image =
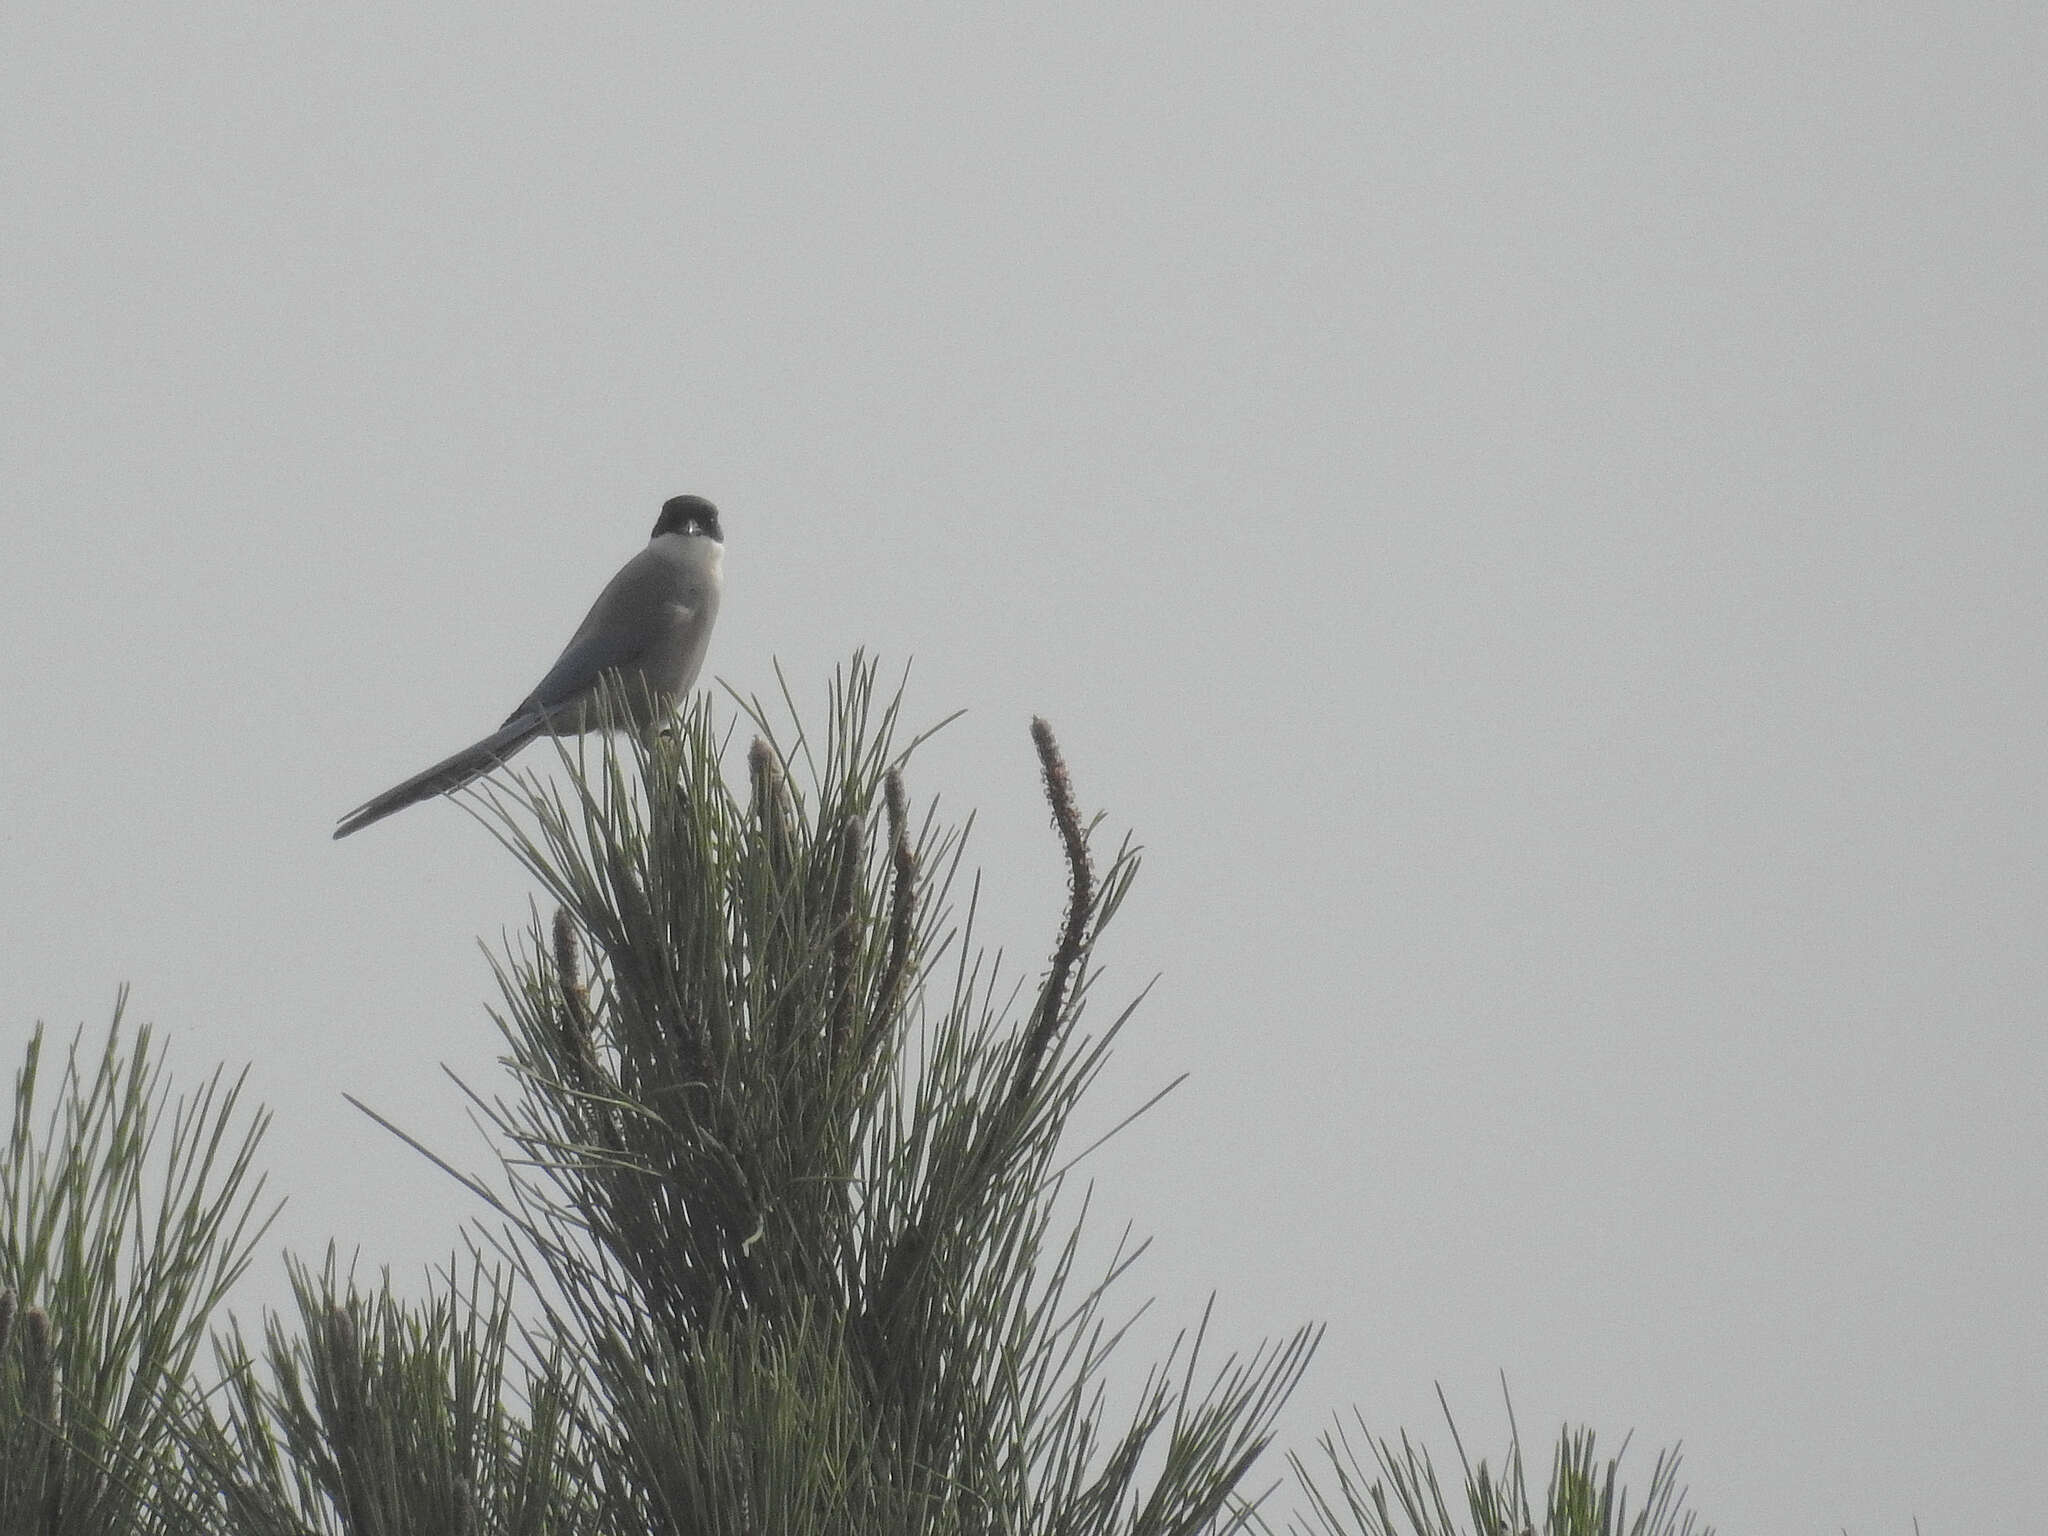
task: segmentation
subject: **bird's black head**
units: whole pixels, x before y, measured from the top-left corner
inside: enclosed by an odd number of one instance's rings
[[[710,502],[700,496],[682,495],[670,499],[664,505],[651,536],[656,537],[666,533],[706,536],[716,543],[723,543],[717,508]]]

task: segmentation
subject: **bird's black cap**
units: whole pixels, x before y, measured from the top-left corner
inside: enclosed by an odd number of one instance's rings
[[[707,536],[715,542],[723,543],[717,508],[709,501],[696,495],[682,495],[670,499],[664,505],[651,536],[656,537],[666,533],[680,533]]]

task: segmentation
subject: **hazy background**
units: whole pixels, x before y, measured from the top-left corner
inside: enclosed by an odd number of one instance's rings
[[[524,922],[529,885],[458,808],[427,805],[336,847],[335,816],[498,722],[676,491],[707,493],[726,511],[729,586],[708,672],[757,692],[779,657],[809,707],[856,644],[913,667],[911,720],[971,710],[913,765],[917,792],[978,812],[991,937],[1032,966],[1052,939],[1062,884],[1024,729],[1035,710],[1059,728],[1082,796],[1150,849],[1139,891],[1106,948],[1108,1001],[1163,973],[1090,1113],[1104,1127],[1183,1070],[1188,1085],[1094,1161],[1101,1217],[1159,1238],[1128,1296],[1159,1293],[1157,1340],[1215,1289],[1225,1345],[1327,1317],[1330,1337],[1284,1426],[1299,1449],[1349,1404],[1448,1450],[1431,1383],[1441,1381],[1475,1450],[1505,1442],[1498,1371],[1537,1443],[1566,1415],[1649,1453],[1682,1437],[1695,1505],[1731,1532],[2012,1532],[2037,1525],[2048,1485],[2048,1044],[2044,1000],[2048,402],[2048,26],[2038,5],[1647,8],[1107,5],[991,22],[906,9],[259,4],[108,7],[13,0],[0,12],[0,283],[5,293],[0,1047],[11,1064],[33,1020],[99,1030],[124,979],[186,1082],[226,1059],[280,1112],[266,1159],[290,1204],[270,1248],[342,1242],[413,1283],[471,1210],[448,1183],[341,1102],[351,1091],[474,1162],[482,1156],[437,1065],[494,1083],[489,974],[473,940]],[[282,1290],[267,1254],[247,1296]]]

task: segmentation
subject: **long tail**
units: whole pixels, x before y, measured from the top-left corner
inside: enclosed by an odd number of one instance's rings
[[[502,764],[542,730],[543,719],[522,715],[484,739],[374,797],[342,818],[333,835],[338,840],[417,802],[452,791]]]

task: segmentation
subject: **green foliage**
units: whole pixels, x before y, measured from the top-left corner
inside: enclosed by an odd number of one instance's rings
[[[1100,1274],[1082,1275],[1061,1141],[1131,1011],[1091,1024],[1095,948],[1138,870],[1128,842],[1098,872],[1096,850],[1049,728],[1031,731],[1069,887],[1045,966],[1020,977],[976,946],[977,880],[958,891],[965,831],[910,807],[896,701],[878,695],[874,665],[857,657],[836,683],[821,738],[743,701],[757,734],[736,794],[706,702],[658,737],[589,738],[564,752],[566,788],[519,776],[486,791],[482,816],[556,909],[495,957],[510,1089],[471,1096],[500,1161],[491,1178],[464,1178],[491,1215],[422,1301],[358,1286],[330,1254],[321,1270],[292,1267],[297,1316],[217,1333],[208,1381],[194,1367],[209,1320],[261,1234],[251,1160],[262,1126],[217,1074],[195,1098],[170,1101],[143,1031],[124,1049],[118,1015],[96,1067],[73,1047],[54,1110],[35,1130],[40,1030],[26,1052],[0,1199],[0,1536],[136,1531],[141,1536],[646,1536],[650,1533],[1161,1536],[1266,1528],[1240,1491],[1318,1338],[1311,1328],[1217,1365],[1204,1365],[1205,1320],[1144,1375],[1133,1406],[1112,1414],[1107,1370],[1131,1320],[1108,1299],[1138,1252],[1121,1245]],[[1337,1435],[1327,1492],[1296,1462],[1321,1532],[1432,1536],[1459,1532],[1425,1452],[1365,1437],[1375,1472]],[[1674,1459],[1660,1459],[1636,1516],[1587,1435],[1565,1436],[1540,1528],[1558,1536],[1679,1536]],[[1537,1531],[1517,1446],[1501,1474],[1466,1468],[1470,1529],[1485,1536]]]
[[[179,1468],[171,1432],[213,1310],[245,1266],[269,1218],[257,1218],[262,1180],[252,1175],[252,1158],[268,1117],[238,1114],[240,1083],[215,1074],[196,1095],[172,1100],[146,1028],[124,1047],[120,1003],[96,1063],[74,1040],[40,1137],[36,1133],[44,1032],[35,1029],[16,1080],[11,1134],[0,1176],[0,1309],[10,1320],[0,1339],[0,1531],[56,1536],[150,1529],[149,1490],[175,1482]]]
[[[1510,1449],[1498,1474],[1483,1459],[1474,1466],[1468,1459],[1446,1403],[1445,1412],[1464,1473],[1465,1524],[1454,1515],[1428,1452],[1402,1434],[1398,1447],[1372,1435],[1358,1419],[1364,1454],[1342,1426],[1321,1441],[1330,1481],[1323,1483],[1299,1456],[1289,1457],[1317,1523],[1308,1529],[1333,1536],[1537,1536],[1714,1536],[1684,1507],[1685,1492],[1676,1482],[1680,1458],[1675,1449],[1658,1455],[1636,1512],[1630,1513],[1628,1492],[1620,1485],[1620,1453],[1601,1465],[1590,1429],[1565,1427],[1554,1455],[1546,1498],[1540,1507],[1532,1503],[1518,1433],[1511,1433]]]
[[[589,1370],[578,1429],[597,1452],[603,1524],[618,1531],[1193,1531],[1209,1528],[1253,1460],[1315,1340],[1310,1329],[1196,1383],[1195,1358],[1153,1375],[1128,1423],[1108,1424],[1100,1373],[1121,1331],[1106,1314],[1105,1284],[1075,1282],[1075,1235],[1053,1240],[1060,1134],[1129,1012],[1091,1039],[1081,1034],[1096,941],[1130,885],[1137,854],[1121,847],[1100,880],[1050,731],[1033,732],[1071,879],[1059,942],[1018,1018],[1020,987],[973,947],[973,902],[956,928],[949,904],[962,839],[929,813],[913,826],[896,742],[896,703],[877,703],[874,665],[858,661],[837,683],[823,741],[795,732],[787,749],[758,704],[745,799],[724,785],[709,709],[700,707],[660,739],[607,743],[566,794],[531,781],[493,805],[495,829],[561,909],[499,964],[516,1097],[477,1102],[505,1155],[505,1245]]]
[[[587,1508],[565,1443],[567,1416],[558,1372],[519,1370],[513,1345],[512,1290],[499,1273],[475,1262],[441,1281],[421,1305],[398,1302],[386,1282],[371,1296],[340,1275],[331,1252],[320,1275],[292,1266],[300,1328],[268,1320],[260,1366],[236,1325],[217,1344],[223,1388],[209,1411],[195,1413],[185,1429],[190,1481],[182,1493],[182,1515],[195,1530],[216,1522],[242,1536],[301,1536],[331,1532],[384,1536],[423,1531],[544,1536],[587,1529]]]

